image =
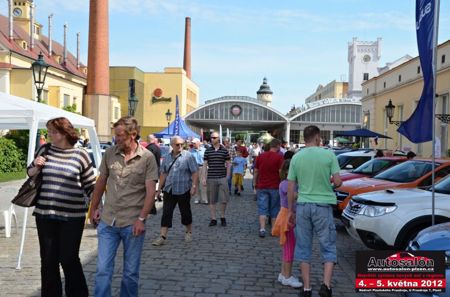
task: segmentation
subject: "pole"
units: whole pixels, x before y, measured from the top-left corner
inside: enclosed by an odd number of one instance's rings
[[[438,38],[439,18],[439,14],[440,0],[436,0],[435,4],[434,19],[433,42],[433,77],[434,75],[433,83],[433,97],[432,120],[433,121],[432,128],[432,225],[436,224],[435,223],[435,151],[436,139],[435,118],[436,94],[437,72],[437,46]]]
[[[168,121],[168,126],[167,133],[169,136],[170,139],[170,121]]]

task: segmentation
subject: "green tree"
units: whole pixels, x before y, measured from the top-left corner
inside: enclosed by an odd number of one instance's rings
[[[0,137],[0,173],[14,172],[18,172],[24,169],[26,164],[22,152],[16,146],[14,141],[5,137]]]

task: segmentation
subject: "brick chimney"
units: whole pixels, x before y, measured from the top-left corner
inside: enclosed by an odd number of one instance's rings
[[[184,62],[183,67],[186,72],[187,77],[191,80],[191,21],[190,17],[186,17],[185,22],[185,34],[184,55]]]

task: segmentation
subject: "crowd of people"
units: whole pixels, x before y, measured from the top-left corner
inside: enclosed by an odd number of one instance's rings
[[[288,148],[286,142],[274,138],[266,143],[253,143],[247,147],[241,138],[232,143],[226,136],[222,140],[218,132],[212,132],[207,142],[194,138],[187,141],[179,136],[171,137],[169,150],[163,146],[153,134],[149,135],[144,147],[140,141],[138,121],[132,117],[123,117],[114,124],[114,145],[106,150],[99,168],[99,177],[95,178],[92,162],[84,148],[74,146],[80,136],[66,118],[51,119],[47,124],[49,143],[42,145],[28,169],[28,175],[43,174],[43,183],[34,213],[40,245],[42,284],[42,296],[62,296],[63,289],[59,269],[61,264],[65,277],[65,296],[88,296],[88,289],[78,254],[88,207],[90,222],[97,228],[98,240],[97,266],[94,296],[110,296],[115,257],[119,244],[123,245],[123,271],[120,291],[122,296],[138,296],[139,271],[146,230],[146,220],[154,207],[155,201],[162,198],[163,204],[159,236],[151,242],[153,246],[162,246],[167,242],[169,230],[172,226],[174,209],[178,206],[185,231],[184,240],[189,243],[194,239],[192,224],[191,197],[195,204],[208,204],[210,212],[209,227],[227,227],[226,209],[232,195],[239,197],[244,190],[244,178],[248,171],[252,176],[252,185],[255,196],[259,227],[255,235],[264,238],[268,235],[267,224],[272,224],[271,235],[280,237],[282,249],[282,262],[278,280],[281,284],[301,289],[301,296],[311,296],[310,265],[313,235],[317,236],[324,265],[323,281],[319,291],[320,297],[331,296],[331,276],[336,260],[336,237],[331,206],[337,202],[332,188],[340,186],[339,167],[335,155],[330,151],[320,148],[320,130],[314,126],[305,127],[304,134],[306,146],[298,153]],[[294,259],[300,262],[303,284],[292,272]],[[329,184],[332,175],[334,184]]]

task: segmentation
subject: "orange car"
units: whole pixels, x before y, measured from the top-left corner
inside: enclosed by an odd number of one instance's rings
[[[336,189],[335,190],[337,201],[337,211],[336,215],[340,215],[352,197],[358,194],[381,190],[386,190],[392,188],[404,188],[427,187],[431,185],[431,180],[432,162],[428,159],[415,159],[413,160],[407,161],[390,168],[378,174],[372,178],[360,178],[344,181],[342,186]],[[436,159],[435,177],[436,181],[444,177],[450,173],[450,160]]]

